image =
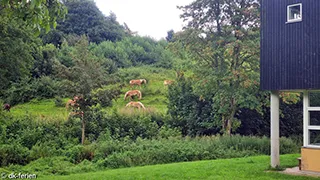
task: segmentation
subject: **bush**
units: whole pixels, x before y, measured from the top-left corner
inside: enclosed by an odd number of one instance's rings
[[[32,149],[30,151],[30,158],[34,160],[36,159],[48,157],[52,157],[59,154],[59,151],[49,142],[46,142],[42,143],[37,143],[36,145],[32,146]]]
[[[28,163],[30,159],[28,159],[29,153],[28,148],[27,148],[16,142],[15,142],[11,144],[2,144],[0,147],[0,165],[2,166],[6,166],[10,164],[21,164],[23,165]]]
[[[181,137],[162,139],[163,138],[150,140],[138,138],[136,141],[127,140],[123,141],[109,140],[105,142],[99,143],[97,145],[96,151],[97,155],[93,160],[100,166],[110,168],[128,167],[140,165],[144,165],[168,163],[176,162],[212,159],[231,158],[265,154],[266,155],[270,155],[270,140],[265,137],[260,138],[258,137],[245,137],[237,135],[233,136],[223,136],[199,137],[193,138],[189,137],[181,138]],[[281,145],[280,149],[281,153],[296,153],[299,151],[299,147],[291,140],[286,138],[281,138],[280,143]]]
[[[58,107],[64,107],[65,105],[65,104],[62,99],[63,98],[57,97],[56,97],[54,101],[55,102],[55,106]]]
[[[76,145],[66,151],[66,155],[70,160],[73,163],[79,163],[83,161],[84,160],[92,160],[94,156],[94,149],[90,146]]]
[[[49,175],[53,174],[60,175],[66,175],[70,174],[70,170],[69,169],[74,167],[74,165],[70,162],[68,161],[66,157],[48,157],[46,158],[41,158],[35,161],[34,161],[23,167],[17,168],[14,166],[10,166],[8,169],[15,171],[30,172],[36,173],[37,175],[41,174],[42,175]]]
[[[19,103],[24,103],[30,101],[31,99],[38,98],[40,99],[45,98],[53,98],[57,93],[58,86],[57,81],[54,80],[47,76],[43,76],[43,77],[35,79],[28,79],[28,78],[21,80],[21,82],[13,84],[6,92],[6,95],[7,103],[8,101],[11,105],[15,105]]]
[[[112,100],[118,98],[121,93],[120,91],[120,87],[117,85],[108,85],[110,86],[105,86],[101,88],[96,89],[92,91],[92,95],[94,103],[94,104],[98,104],[98,103],[103,107],[111,106],[112,104]]]

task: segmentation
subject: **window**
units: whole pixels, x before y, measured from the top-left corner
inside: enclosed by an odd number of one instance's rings
[[[287,22],[295,22],[302,21],[302,4],[300,3],[298,4],[289,5],[287,8]]]
[[[311,92],[305,91],[307,92],[304,92],[303,102],[304,110],[304,138],[304,147],[316,148],[320,148],[320,104],[318,98],[319,100],[320,93],[318,92]]]

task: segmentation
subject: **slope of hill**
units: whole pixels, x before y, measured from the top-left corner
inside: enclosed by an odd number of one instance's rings
[[[141,91],[142,95],[142,99],[140,100],[144,105],[147,109],[147,112],[153,112],[166,113],[168,100],[167,97],[167,92],[168,88],[163,85],[164,80],[175,80],[175,71],[161,68],[157,68],[148,66],[141,67],[134,67],[120,70],[120,74],[122,81],[126,84],[124,88],[123,87],[121,96],[117,100],[113,102],[113,106],[112,109],[116,109],[122,112],[126,111],[125,105],[131,100],[124,100],[124,96],[127,91],[135,89]],[[132,79],[147,79],[147,84],[140,87],[138,86],[130,87],[129,82]],[[134,97],[133,101],[138,101],[138,97]]]
[[[121,80],[120,84],[121,83],[125,83],[125,85],[121,91],[122,93],[119,98],[113,101],[113,106],[105,109],[110,112],[115,110],[121,113],[127,113],[132,111],[136,111],[129,108],[125,108],[125,106],[130,100],[124,100],[124,95],[128,90],[132,89],[136,89],[142,91],[142,97],[141,101],[147,109],[146,112],[166,113],[168,100],[167,99],[167,87],[163,86],[163,81],[167,79],[174,80],[175,76],[175,72],[172,70],[166,69],[147,66],[143,66],[141,67],[134,67],[122,69],[119,70],[118,75]],[[57,107],[55,104],[55,99],[46,99],[42,100],[33,100],[30,102],[24,104],[20,104],[13,107],[12,106],[11,113],[15,116],[29,115],[37,117],[41,119],[67,119],[68,113],[64,107]],[[140,87],[130,87],[129,82],[132,79],[147,79],[147,84]],[[63,104],[65,104],[68,98],[63,98]],[[133,101],[138,101],[138,97],[134,97]]]

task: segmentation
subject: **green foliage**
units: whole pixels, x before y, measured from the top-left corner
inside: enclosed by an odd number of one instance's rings
[[[180,77],[175,84],[169,86],[168,97],[169,101],[168,108],[168,113],[171,115],[172,119],[171,123],[173,127],[180,127],[183,135],[188,135],[190,130],[191,130],[190,125],[194,119],[192,118],[192,114],[193,116],[195,110],[196,100],[197,97],[194,95],[193,90],[191,86],[191,82],[183,77]]]
[[[49,44],[53,44],[55,47],[60,48],[63,42],[64,38],[64,34],[61,32],[55,29],[52,30],[51,29],[48,33],[44,33],[40,34],[40,36],[44,45]]]
[[[56,27],[58,18],[63,18],[67,11],[63,4],[58,0],[49,0],[51,1],[43,0],[28,0],[30,1],[25,0],[21,1],[22,0],[1,0],[0,5],[1,15],[4,11],[6,17],[10,19],[23,19],[27,24],[33,28],[37,35],[40,33],[41,28],[45,28],[47,33],[51,27]]]
[[[94,47],[93,50],[94,54],[98,56],[99,57],[110,59],[115,62],[115,64],[119,67],[127,67],[132,65],[128,58],[128,54],[120,47],[116,44],[110,41],[106,41]]]
[[[112,100],[118,98],[121,92],[120,93],[120,89],[119,85],[109,85],[101,88],[96,89],[92,91],[92,99],[95,103],[93,104],[98,104],[98,103],[103,107],[111,106],[112,104]]]
[[[179,132],[175,129],[171,129],[161,124],[161,118],[151,115],[143,115],[127,116],[114,113],[110,115],[102,111],[98,106],[93,108],[87,116],[91,119],[87,124],[87,129],[88,145],[79,145],[81,131],[80,126],[81,122],[79,118],[71,118],[64,122],[54,121],[50,122],[42,121],[36,121],[30,116],[18,118],[14,118],[8,113],[0,112],[0,129],[1,137],[0,156],[2,166],[6,166],[12,164],[28,165],[24,167],[16,166],[10,166],[9,169],[17,171],[37,172],[45,174],[68,174],[73,172],[98,170],[96,168],[114,168],[153,164],[187,161],[239,157],[270,153],[270,139],[263,137],[226,136],[188,137],[180,137]],[[280,153],[295,153],[299,151],[299,146],[291,140],[286,138],[280,138]],[[77,167],[71,163],[78,164]],[[56,159],[55,156],[61,156]]]
[[[32,71],[31,72],[33,77],[40,78],[38,77],[44,76],[48,76],[52,74],[53,74],[53,64],[56,59],[57,51],[57,50],[54,45],[50,44],[45,45],[47,46],[41,47],[42,55],[35,59]]]
[[[133,37],[128,37],[116,42],[107,41],[103,42],[98,45],[92,44],[91,47],[92,50],[96,56],[105,58],[110,59],[119,67],[128,67],[133,65],[136,66],[142,64],[146,64],[150,65],[151,64],[157,67],[170,68],[172,67],[172,56],[171,52],[165,49],[166,43],[160,41],[158,42],[152,39],[147,37],[142,37],[137,36]]]
[[[38,51],[39,41],[32,33],[31,28],[25,28],[22,22],[18,20],[12,20],[6,17],[1,15],[0,18],[0,67],[1,65],[0,76],[0,95],[4,95],[1,92],[6,89],[10,86],[12,82],[18,82],[20,79],[28,77],[29,74],[32,67],[32,63],[34,62],[35,56],[39,56],[40,52]]]
[[[21,164],[23,165],[28,163],[29,162],[28,155],[29,157],[29,153],[28,148],[23,146],[17,142],[12,142],[14,143],[6,144],[1,144],[0,147],[0,165],[2,166],[6,166],[10,164]]]
[[[65,154],[69,158],[72,163],[79,163],[86,159],[87,160],[92,160],[94,156],[94,151],[93,146],[89,146],[77,145],[78,146],[74,146],[67,150]]]
[[[169,86],[168,93],[169,104],[168,105],[168,113],[172,116],[168,123],[170,125],[173,127],[180,128],[183,135],[188,135],[192,136],[199,135],[209,135],[216,134],[219,130],[214,121],[213,117],[214,115],[212,111],[212,101],[209,99],[203,99],[203,97],[196,95],[193,89],[192,84],[192,80],[182,76],[177,79],[175,83]]]
[[[29,157],[34,160],[35,159],[43,158],[48,157],[52,157],[58,154],[59,152],[55,147],[51,145],[53,144],[49,141],[50,142],[39,142],[32,146]],[[31,142],[30,144],[32,144]]]
[[[197,0],[186,6],[179,7],[184,13],[180,16],[188,22],[186,30],[175,37],[178,45],[178,49],[182,48],[187,51],[194,61],[193,71],[195,72],[196,80],[195,91],[206,99],[209,98],[213,101],[213,109],[215,120],[220,125],[223,132],[230,135],[232,131],[238,129],[240,122],[234,117],[239,108],[261,109],[262,104],[259,98],[259,65],[259,34],[259,28],[260,24],[259,17],[259,2],[254,0],[243,1],[216,0],[212,1]]]
[[[13,105],[20,103],[24,103],[29,101],[34,98],[52,98],[57,95],[58,87],[58,82],[47,76],[42,76],[41,78],[35,79],[28,79],[30,78],[23,79],[19,82],[17,83],[13,83],[11,87],[6,91],[7,102]]]
[[[263,138],[235,136],[225,136],[219,137],[202,137],[192,138],[188,137],[184,138],[175,138],[152,140],[137,139],[135,142],[127,141],[116,141],[108,140],[102,143],[97,144],[95,160],[99,166],[111,168],[128,167],[140,165],[157,164],[187,161],[203,160],[208,159],[213,159],[230,158],[248,156],[262,154],[269,154],[270,150],[269,139],[264,137]],[[284,143],[281,147],[281,153],[295,153],[299,151],[299,147],[292,141],[288,139],[282,138],[280,144]]]
[[[21,170],[24,172],[32,172],[38,175],[40,173],[44,175],[53,175],[51,174],[60,175],[67,175],[71,173],[67,170],[75,165],[68,161],[66,157],[47,157],[45,158],[41,158],[28,164],[28,165],[18,169],[21,171]],[[15,167],[9,167],[9,169],[13,169]]]
[[[101,129],[99,132],[105,131],[103,130],[108,129],[110,132],[111,137],[116,138],[123,138],[128,137],[131,139],[135,139],[139,137],[144,138],[152,138],[157,136],[159,128],[158,124],[154,118],[155,115],[148,115],[138,114],[135,116],[130,116],[124,115],[117,113],[112,113],[114,114],[104,116],[104,122],[100,120],[97,118],[93,117],[94,121],[97,121],[102,123],[97,127],[93,129],[93,133],[97,131],[97,129]]]
[[[112,12],[109,16],[105,17],[96,5],[94,1],[87,0],[75,1],[69,0],[64,3],[68,9],[68,13],[66,17],[65,21],[60,21],[58,24],[57,29],[65,34],[69,34],[86,35],[89,37],[89,41],[92,42],[98,43],[109,40],[114,41],[121,40],[125,34],[123,28],[116,20],[116,16]]]

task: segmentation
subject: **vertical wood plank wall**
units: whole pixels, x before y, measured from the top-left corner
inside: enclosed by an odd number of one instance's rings
[[[262,0],[261,19],[261,74],[260,80],[262,90],[285,90],[308,89],[320,89],[320,0]],[[287,23],[287,5],[302,3],[302,22]]]

